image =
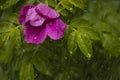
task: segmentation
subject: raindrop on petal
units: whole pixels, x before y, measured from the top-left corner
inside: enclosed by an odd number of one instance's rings
[[[34,39],[37,39],[37,37],[34,37]]]

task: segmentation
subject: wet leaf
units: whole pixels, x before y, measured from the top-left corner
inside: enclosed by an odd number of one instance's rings
[[[76,31],[72,32],[69,36],[68,41],[68,51],[69,49],[70,54],[72,54],[76,51],[77,47],[77,32]]]
[[[84,10],[86,6],[87,0],[69,0],[70,3],[79,8],[83,10]]]
[[[32,62],[37,70],[41,73],[49,76],[52,76],[52,72],[50,71],[52,71],[52,67],[50,63],[47,58],[43,57],[45,56],[35,55],[32,60]]]
[[[20,79],[21,80],[34,80],[34,72],[33,65],[32,64],[28,62],[28,63],[23,64],[20,70],[20,75],[19,73]]]
[[[14,25],[12,23],[6,22],[0,22],[0,33],[10,31],[13,27],[14,29]]]
[[[89,59],[91,59],[93,51],[92,46],[92,41],[83,35],[84,34],[78,33],[77,40],[78,45],[83,54]]]

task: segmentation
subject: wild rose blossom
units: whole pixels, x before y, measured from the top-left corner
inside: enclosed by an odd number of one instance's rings
[[[48,35],[51,39],[56,40],[58,40],[62,38],[65,30],[66,28],[66,24],[58,17],[60,17],[59,13],[54,10],[51,8],[42,3],[38,4],[37,6],[29,5],[25,6],[21,9],[20,14],[19,20],[20,24],[24,25],[25,26],[24,29],[25,41],[28,43],[38,44],[43,42],[46,38]]]

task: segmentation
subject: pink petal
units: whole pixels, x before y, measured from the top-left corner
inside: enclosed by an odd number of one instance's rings
[[[38,4],[40,5],[37,5],[35,10],[40,14],[46,17],[47,18],[51,19],[58,18],[60,16],[58,12],[57,12],[53,9],[49,7],[42,3]]]
[[[43,40],[45,40],[47,36],[47,32],[45,26],[44,28],[44,24],[43,26],[35,27],[31,26],[27,24],[25,28],[24,29],[25,41],[28,43],[39,44],[43,42],[45,41]]]
[[[38,14],[35,10],[35,8],[32,8],[28,10],[26,17],[26,21],[25,22],[31,21],[30,22],[30,24],[33,26],[40,26],[44,23],[45,19],[45,18]]]
[[[24,26],[25,22],[26,15],[29,9],[33,7],[32,5],[28,5],[23,7],[22,8],[20,12],[19,20],[20,24],[23,24]]]
[[[49,37],[54,40],[57,40],[62,38],[65,30],[67,26],[62,20],[58,19],[56,19],[56,20],[52,22],[50,21],[47,25],[47,32]]]

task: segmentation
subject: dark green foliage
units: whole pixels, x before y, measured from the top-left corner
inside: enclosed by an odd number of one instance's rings
[[[43,74],[50,76],[52,76],[52,71],[51,73],[52,69],[52,66],[48,60],[45,56],[39,55],[38,56],[37,54],[33,56],[32,61],[32,62],[37,70]]]
[[[77,37],[77,32],[76,31],[72,31],[74,32],[70,33],[70,35],[68,39],[68,44],[67,42],[68,46],[68,49],[70,53],[71,54],[75,52],[77,48],[77,41],[76,43]]]
[[[20,70],[20,71],[19,75],[20,73],[19,77],[20,75],[20,80],[34,80],[34,72],[33,65],[30,63],[25,62],[27,63],[23,64]]]
[[[0,80],[120,80],[120,8],[119,10],[120,4],[120,0],[0,0]],[[19,24],[18,19],[20,11],[20,10],[24,5],[31,4],[35,5],[41,3],[39,2],[43,2],[47,4],[51,7],[56,10],[61,14],[61,18],[68,26],[64,34],[64,38],[60,40],[56,41],[47,38],[46,41],[41,44],[38,45],[30,44],[25,43],[24,38],[23,29],[24,27]]]

